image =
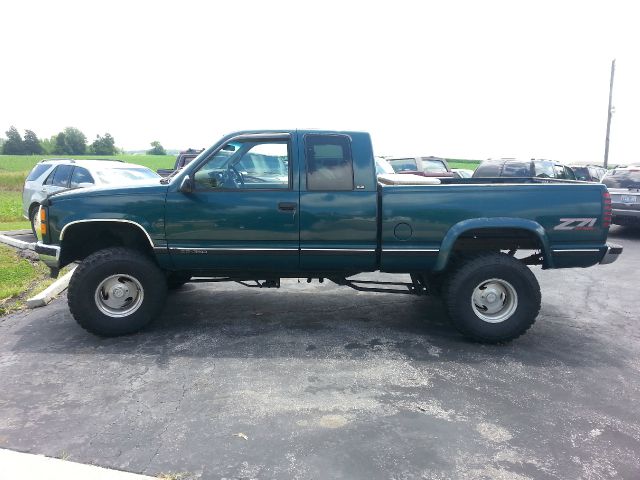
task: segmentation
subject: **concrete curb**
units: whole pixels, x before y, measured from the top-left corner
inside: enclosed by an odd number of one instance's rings
[[[24,241],[15,239],[9,236],[4,234],[0,234],[0,242],[13,247],[23,250],[27,249],[35,251],[35,243],[25,242]]]
[[[54,298],[67,288],[72,275],[76,267],[74,267],[67,273],[58,279],[43,291],[42,292],[27,300],[26,304],[28,308],[36,308],[44,306],[51,302]]]
[[[2,478],[17,480],[84,480],[88,479],[95,480],[152,480],[153,477],[104,468],[96,466],[77,463],[43,456],[17,452],[0,448],[0,465],[2,465]]]

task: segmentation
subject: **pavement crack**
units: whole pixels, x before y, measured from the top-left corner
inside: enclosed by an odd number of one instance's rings
[[[159,435],[159,444],[150,458],[148,462],[143,471],[146,472],[155,458],[156,458],[164,444],[164,436],[169,429],[175,421],[176,415],[179,410],[184,399],[186,395],[187,391],[186,383],[183,381],[182,388],[182,392],[180,398],[179,398],[173,411],[170,416],[170,418],[162,430]]]

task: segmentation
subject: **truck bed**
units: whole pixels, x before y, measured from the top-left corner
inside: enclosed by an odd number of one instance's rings
[[[381,249],[380,268],[385,271],[397,271],[438,269],[437,261],[441,261],[454,246],[454,239],[463,232],[470,238],[475,238],[473,230],[489,226],[497,239],[514,236],[513,243],[521,248],[540,246],[548,251],[546,267],[564,267],[589,266],[598,262],[604,253],[607,231],[600,222],[603,214],[602,197],[607,188],[597,183],[547,181],[543,179],[448,179],[439,185],[379,185],[380,205],[380,235]],[[483,231],[484,241],[474,243],[490,250],[491,238]],[[579,219],[589,219],[585,226],[580,227]],[[523,230],[531,233],[531,237],[521,235]],[[577,219],[572,224],[566,219]]]

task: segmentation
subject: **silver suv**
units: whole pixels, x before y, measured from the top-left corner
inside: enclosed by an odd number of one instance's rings
[[[133,182],[146,181],[162,178],[159,175],[146,167],[115,160],[97,160],[47,159],[38,163],[31,171],[25,181],[23,192],[23,216],[31,221],[32,230],[34,226],[34,217],[37,213],[40,203],[49,195],[60,190],[105,185],[125,185]]]

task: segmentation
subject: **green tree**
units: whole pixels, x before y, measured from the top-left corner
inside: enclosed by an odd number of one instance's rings
[[[152,155],[166,155],[166,152],[162,145],[161,145],[159,141],[154,141],[149,144],[153,147],[149,151],[148,149],[147,154]]]
[[[87,141],[86,137],[79,129],[72,127],[68,127],[63,130],[65,141],[66,148],[68,154],[75,155],[82,155],[86,153],[87,147]]]
[[[44,154],[53,154],[55,149],[56,141],[57,136],[53,136],[47,139],[46,138],[40,140],[40,144]]]
[[[5,155],[20,155],[24,154],[24,145],[23,140],[20,134],[17,129],[12,125],[5,133],[7,138],[3,145],[2,152]]]
[[[107,156],[116,154],[115,139],[107,132],[104,137],[97,135],[93,143],[91,144],[90,149],[91,153],[98,155],[105,155]]]
[[[43,149],[37,136],[32,130],[25,130],[23,144],[24,153],[30,155],[39,155],[43,153]]]
[[[64,132],[61,132],[55,136],[55,140],[54,147],[52,151],[53,154],[62,155],[66,155],[70,153],[67,146],[66,140],[66,136]]]

